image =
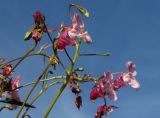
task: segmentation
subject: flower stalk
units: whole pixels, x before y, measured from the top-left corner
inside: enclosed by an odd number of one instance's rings
[[[73,60],[73,64],[71,61],[71,65],[67,75],[66,79],[62,85],[60,89],[55,96],[50,105],[48,109],[45,113],[44,118],[47,118],[50,112],[58,99],[64,90],[67,85],[73,70],[75,63],[79,53],[79,49],[81,42],[80,40],[79,42],[76,46],[76,50]]]

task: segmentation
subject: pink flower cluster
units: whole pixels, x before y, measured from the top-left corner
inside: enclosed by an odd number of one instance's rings
[[[90,94],[90,99],[93,101],[97,99],[98,98],[104,98],[105,105],[99,107],[96,114],[96,118],[100,118],[105,114],[111,113],[116,107],[111,106],[107,106],[105,97],[107,97],[107,96],[112,100],[117,100],[118,98],[116,92],[119,89],[123,87],[130,86],[135,89],[138,90],[140,88],[140,84],[139,83],[136,79],[137,72],[136,71],[136,66],[132,61],[128,61],[126,65],[127,69],[127,72],[125,72],[121,73],[119,77],[117,77],[114,81],[113,73],[112,73],[108,71],[104,72],[104,75],[100,77],[98,81],[97,81]]]
[[[67,46],[71,45],[72,46],[76,45],[76,41],[77,39],[81,39],[87,43],[92,43],[92,40],[90,36],[86,30],[85,32],[85,27],[83,22],[80,18],[80,15],[79,14],[75,14],[72,19],[72,25],[70,26],[66,26],[66,27],[63,25],[61,25],[61,28],[62,30],[59,37],[58,38],[57,42],[56,43],[56,48],[59,49],[63,49]]]

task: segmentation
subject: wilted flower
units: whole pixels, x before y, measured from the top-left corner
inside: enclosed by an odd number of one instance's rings
[[[128,61],[130,62],[127,62],[126,66],[127,68],[127,72],[126,72],[122,74],[116,79],[115,80],[113,85],[113,89],[117,90],[118,89],[122,87],[130,85],[131,87],[135,89],[139,89],[140,88],[140,84],[139,83],[136,79],[137,72],[136,71],[136,66],[132,61]]]
[[[75,105],[76,105],[79,110],[82,105],[82,97],[81,96],[77,96],[75,101]]]
[[[95,99],[107,96],[111,99],[113,100],[117,100],[117,96],[115,91],[113,90],[112,83],[113,76],[110,72],[106,71],[102,77],[98,80],[96,84],[92,90],[90,94],[90,98],[91,100],[95,100]]]
[[[35,23],[38,24],[43,24],[45,19],[45,17],[40,13],[42,12],[36,11],[33,15]]]
[[[110,106],[102,105],[104,106],[99,106],[96,113],[95,118],[102,118],[102,116],[107,115],[114,111],[114,109],[119,108],[115,106]]]
[[[71,89],[74,94],[77,95],[81,92],[81,91],[80,87],[72,87]]]

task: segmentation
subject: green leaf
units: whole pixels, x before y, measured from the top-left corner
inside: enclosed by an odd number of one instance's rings
[[[82,14],[87,18],[90,18],[90,15],[87,9],[85,9],[85,8],[75,4],[71,3],[69,7],[69,12],[72,6],[73,6]]]
[[[20,106],[22,106],[23,102],[14,100],[15,99],[7,98],[4,100],[0,100],[0,102],[12,104]],[[30,105],[27,103],[26,102],[25,107],[35,108],[35,106]]]

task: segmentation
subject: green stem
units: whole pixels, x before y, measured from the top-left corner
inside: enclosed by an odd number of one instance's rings
[[[53,41],[50,34],[48,31],[48,29],[44,21],[44,25],[46,29],[47,34],[52,45],[53,52],[56,57],[58,60],[60,64],[66,73],[67,73],[67,70],[64,65],[61,61],[57,54],[57,48],[56,50],[54,44],[56,40],[55,37]]]
[[[56,76],[54,77],[49,78],[42,80],[38,81],[40,82],[44,82],[57,79],[66,78],[66,76]],[[36,83],[37,82],[31,82],[29,83],[28,83],[24,85],[18,87],[18,88],[10,90],[12,91],[23,88],[24,87],[26,87]]]
[[[11,72],[24,60],[33,50],[34,52],[35,47],[36,49],[37,44],[35,42],[35,44],[32,48],[27,51],[25,55],[21,58],[17,64],[13,67]]]
[[[6,108],[10,110],[14,110],[13,109],[12,107],[8,105],[3,105],[5,106],[0,107],[0,112],[4,109]]]
[[[43,53],[40,53],[36,54],[38,53],[34,53],[29,55],[25,58],[33,56],[37,56],[37,55],[49,58],[49,56]],[[6,62],[0,66],[0,68],[4,65],[8,64],[9,63],[13,63],[11,62],[17,61],[23,58],[23,56],[21,57],[19,57],[7,62]]]
[[[29,49],[21,59],[14,65],[12,69],[8,75],[12,72],[13,72],[16,67],[29,55],[33,50],[34,52],[35,47],[36,49],[37,44],[35,42],[35,45]],[[5,76],[5,78],[3,79],[5,79],[9,76]]]
[[[69,54],[67,50],[66,49],[65,47],[64,50],[71,63],[73,63],[72,59]]]
[[[47,86],[46,86],[40,90],[40,91],[33,99],[30,103],[30,105],[34,105],[33,104],[45,91],[52,86],[56,84],[63,83],[59,81],[55,81],[57,82],[54,82],[50,84]],[[27,113],[29,109],[29,107],[27,107],[22,117],[23,118],[24,118]]]
[[[22,105],[20,110],[19,111],[16,116],[16,118],[18,118],[20,114],[21,113],[23,108],[24,108],[24,106],[32,93],[35,88],[39,82],[40,80],[47,71],[50,66],[50,62],[42,72],[40,76],[38,78],[34,84],[32,88],[27,95],[27,96],[24,101]]]
[[[60,89],[57,93],[53,100],[52,101],[49,107],[44,116],[44,118],[47,118],[50,112],[58,99],[64,90],[68,83],[74,67],[74,65],[78,56],[79,50],[79,49],[81,42],[79,42],[76,46],[76,51],[74,56],[73,63],[71,61],[71,65],[67,75],[66,80],[63,84]]]
[[[110,54],[105,53],[103,54],[79,54],[79,56],[110,56]]]

